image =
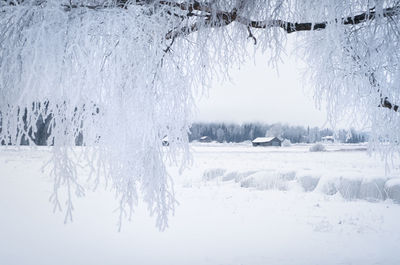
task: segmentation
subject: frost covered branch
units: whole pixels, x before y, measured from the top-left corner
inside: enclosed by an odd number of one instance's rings
[[[355,25],[366,22],[370,20],[374,20],[377,16],[376,11],[370,10],[363,13],[354,16],[350,16],[340,19],[336,19],[332,21],[318,22],[305,22],[301,23],[284,21],[284,20],[259,21],[255,21],[245,18],[239,16],[236,20],[237,21],[248,26],[255,28],[263,29],[271,27],[279,27],[283,29],[288,33],[291,33],[301,31],[308,31],[324,29],[329,25],[327,24],[337,23],[345,25]],[[400,10],[400,6],[394,6],[396,7],[385,8],[382,13],[382,17],[388,17],[397,16]]]
[[[179,32],[170,32],[165,38],[170,39],[177,35],[184,34],[188,34],[197,31],[205,25],[212,27],[226,26],[233,22],[237,22],[249,27],[260,29],[264,29],[273,27],[277,27],[281,28],[288,33],[303,31],[310,31],[324,29],[330,24],[357,25],[377,18],[377,16],[386,17],[391,17],[399,15],[400,7],[398,5],[382,9],[379,14],[372,8],[357,15],[338,18],[330,21],[316,22],[292,22],[279,19],[259,21],[253,20],[248,17],[238,14],[238,10],[234,7],[231,11],[219,10],[212,2],[202,1],[185,1],[181,2],[177,1],[159,1],[137,0],[133,1],[127,0],[118,0],[114,1],[105,1],[101,4],[96,5],[83,3],[78,5],[70,3],[61,5],[67,10],[82,8],[96,10],[108,8],[122,8],[127,9],[130,5],[150,6],[154,6],[166,7],[187,12],[184,14],[179,14],[175,12],[166,11],[166,14],[178,16],[182,18],[189,18],[193,16],[199,16],[205,18],[200,27],[196,22],[190,26],[181,28]],[[2,0],[9,4],[15,6],[23,3],[25,1]],[[37,1],[38,6],[43,2]],[[202,14],[193,13],[195,10]]]
[[[196,10],[202,11],[209,10],[205,16],[205,20],[203,24],[207,25],[210,27],[217,27],[226,26],[234,22],[240,23],[250,28],[264,29],[268,28],[277,27],[281,28],[288,33],[303,31],[311,31],[324,29],[329,25],[327,24],[337,23],[345,25],[355,25],[376,19],[377,15],[376,11],[372,10],[353,16],[346,17],[328,22],[329,21],[321,22],[305,22],[301,23],[297,22],[290,22],[278,19],[274,20],[260,21],[255,21],[237,14],[236,8],[229,12],[225,11],[214,11],[207,6],[203,10],[201,4]],[[166,38],[169,39],[179,35],[186,35],[199,30],[201,27],[196,23],[182,29],[178,32],[175,31],[167,34]],[[400,6],[394,6],[396,7],[385,8],[382,13],[382,17],[391,17],[399,15]],[[191,12],[194,9],[191,7],[187,7],[187,11]],[[184,9],[181,5],[180,9]]]
[[[200,26],[196,23],[180,29],[180,31],[167,34],[166,38],[170,39],[177,35],[188,34],[199,30],[204,25],[211,27],[215,27],[226,26],[233,22],[237,22],[249,27],[260,29],[264,29],[273,27],[277,27],[281,28],[288,33],[303,31],[309,31],[325,29],[329,24],[336,23],[347,25],[355,25],[376,19],[377,16],[386,17],[398,16],[400,10],[400,6],[396,6],[384,8],[379,15],[373,8],[357,15],[338,18],[331,21],[315,22],[291,22],[280,19],[260,21],[253,20],[247,17],[238,14],[238,10],[234,8],[230,11],[219,10],[210,2],[188,1],[190,2],[160,1],[154,1],[138,0],[134,1],[124,0],[118,0],[107,4],[103,3],[98,5],[83,4],[79,5],[75,4],[64,4],[63,6],[67,11],[76,8],[86,8],[94,10],[108,8],[122,8],[126,9],[131,5],[149,5],[165,7],[186,11],[186,14],[178,14],[181,17],[201,16],[192,12],[196,11],[201,12],[201,15],[204,19]],[[9,4],[13,6],[22,2],[10,1]],[[179,16],[175,12],[166,11],[167,14]]]

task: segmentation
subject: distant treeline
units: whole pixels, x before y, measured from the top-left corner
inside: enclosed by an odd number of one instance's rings
[[[250,141],[258,137],[272,136],[290,140],[293,143],[313,143],[321,141],[323,136],[334,136],[336,141],[347,143],[358,143],[368,141],[368,134],[364,132],[360,132],[353,129],[346,130],[342,129],[335,132],[329,129],[321,129],[317,127],[290,126],[288,125],[278,124],[246,123],[241,125],[230,123],[194,123],[189,136],[189,140],[192,141],[199,140],[201,136],[206,136],[210,137],[212,141],[223,142],[237,142]]]
[[[246,123],[241,125],[232,123],[194,123],[191,128],[189,136],[189,141],[199,140],[203,136],[208,136],[212,141],[223,142],[236,142],[251,141],[258,137],[272,136],[290,140],[293,143],[313,143],[321,141],[321,138],[325,136],[334,136],[335,140],[344,143],[358,143],[368,141],[368,134],[364,132],[360,132],[353,129],[345,130],[339,130],[335,132],[329,129],[321,129],[317,127],[292,126],[279,124]],[[49,116],[44,120],[40,115],[36,125],[37,131],[33,133],[30,129],[27,136],[21,136],[20,144],[26,145],[32,142],[37,145],[52,145],[52,141],[49,141],[51,116]],[[80,135],[76,138],[75,145],[82,145],[83,141],[82,136]],[[6,145],[10,144],[9,140],[0,139],[0,145]],[[22,120],[26,123],[26,109]],[[1,121],[2,117],[0,112],[0,133],[1,131]]]

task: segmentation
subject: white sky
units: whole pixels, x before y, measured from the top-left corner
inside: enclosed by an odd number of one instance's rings
[[[196,121],[216,121],[235,122],[240,123],[252,121],[258,121],[268,123],[274,123],[278,122],[285,123],[292,125],[317,126],[324,127],[326,119],[326,114],[325,110],[318,110],[315,106],[312,96],[312,90],[305,87],[305,82],[302,77],[302,72],[305,66],[298,60],[296,60],[295,55],[282,55],[282,63],[279,64],[279,74],[272,66],[268,66],[268,56],[260,53],[256,57],[256,62],[251,58],[239,69],[233,69],[231,73],[232,81],[221,84],[215,82],[212,88],[210,89],[208,98],[204,97],[198,100],[198,111]]]

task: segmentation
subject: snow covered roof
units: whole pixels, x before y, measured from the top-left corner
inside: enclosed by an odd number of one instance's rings
[[[276,138],[276,139],[280,140],[276,137],[259,137],[255,139],[251,142],[256,143],[262,143],[269,142]]]
[[[334,137],[332,136],[323,136],[325,137],[321,137],[321,139],[332,139],[333,141]]]

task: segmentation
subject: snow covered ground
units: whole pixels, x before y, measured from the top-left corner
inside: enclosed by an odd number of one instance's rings
[[[180,203],[165,232],[160,232],[154,227],[155,219],[148,216],[145,205],[140,204],[130,224],[125,222],[121,233],[116,232],[117,215],[111,212],[117,207],[112,195],[100,189],[75,202],[74,223],[64,225],[62,213],[52,214],[52,206],[48,201],[52,186],[51,181],[41,174],[40,168],[49,156],[48,149],[31,150],[0,147],[0,265],[19,264],[61,265],[122,264],[307,264],[400,264],[400,168],[395,166],[385,175],[385,164],[377,157],[368,157],[363,145],[329,145],[326,152],[309,152],[309,145],[299,145],[288,147],[252,147],[248,144],[196,144],[192,145],[193,165],[178,177],[176,168],[169,167],[174,176],[176,197]]]

